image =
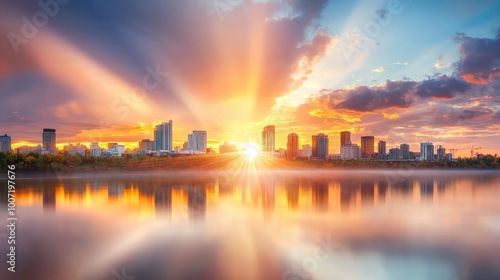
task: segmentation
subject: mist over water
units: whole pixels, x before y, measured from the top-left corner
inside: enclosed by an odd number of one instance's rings
[[[1,262],[0,279],[245,279],[500,279],[500,173],[492,171],[420,171],[406,170],[392,171],[378,170],[374,171],[313,171],[189,172],[60,174],[56,176],[34,175],[16,181],[18,223],[16,273],[7,272],[7,242],[0,238]],[[0,216],[5,222],[7,215],[7,194],[5,188],[0,188]],[[1,227],[0,234],[6,234],[6,227]]]

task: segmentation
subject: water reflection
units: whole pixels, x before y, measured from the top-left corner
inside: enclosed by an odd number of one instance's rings
[[[498,202],[500,174],[493,172],[416,172],[410,176],[394,178],[378,172],[260,173],[244,172],[219,175],[131,174],[126,176],[113,174],[68,177],[61,180],[49,178],[19,179],[16,194],[19,215],[24,224],[19,233],[22,238],[19,254],[35,267],[17,274],[18,279],[31,279],[36,274],[39,279],[110,279],[109,270],[126,265],[137,279],[416,279],[494,279],[499,276],[500,238],[500,206]],[[316,258],[317,239],[332,237],[339,246],[323,258]],[[34,265],[49,255],[60,261],[69,269],[50,274],[51,262]],[[0,191],[0,209],[5,216],[7,195],[3,187]],[[3,251],[6,244],[0,242],[0,247]],[[86,264],[78,269],[74,264]],[[54,241],[54,248],[46,247]],[[37,254],[31,253],[36,246]]]

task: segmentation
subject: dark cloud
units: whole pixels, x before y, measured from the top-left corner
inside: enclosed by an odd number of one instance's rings
[[[456,64],[456,73],[468,81],[478,84],[482,84],[493,81],[500,76],[500,28],[499,28],[495,38],[475,38],[467,36],[464,34],[457,34],[455,40],[460,43],[460,59]]]
[[[409,96],[409,94],[415,83],[410,81],[388,81],[382,85],[370,87],[364,86],[357,87],[353,89],[344,91],[347,95],[346,99],[334,105],[334,109],[344,109],[364,112],[385,109],[394,107],[401,108],[406,108],[410,106],[413,101]],[[337,94],[335,91],[330,94]]]
[[[454,77],[450,77],[443,75],[444,76],[439,76],[432,79],[425,80],[418,84],[416,88],[415,94],[422,98],[430,98],[451,99],[456,96],[457,93],[462,93],[471,88],[470,84],[461,79],[458,79]]]

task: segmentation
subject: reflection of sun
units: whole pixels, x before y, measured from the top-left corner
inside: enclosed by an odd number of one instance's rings
[[[252,144],[249,144],[244,146],[244,153],[246,158],[250,160],[253,160],[257,155],[258,154],[258,150],[256,146]]]

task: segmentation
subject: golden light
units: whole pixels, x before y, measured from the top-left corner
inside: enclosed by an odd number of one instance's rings
[[[247,159],[251,160],[255,159],[258,153],[258,148],[253,144],[249,144],[244,146],[244,154]]]

